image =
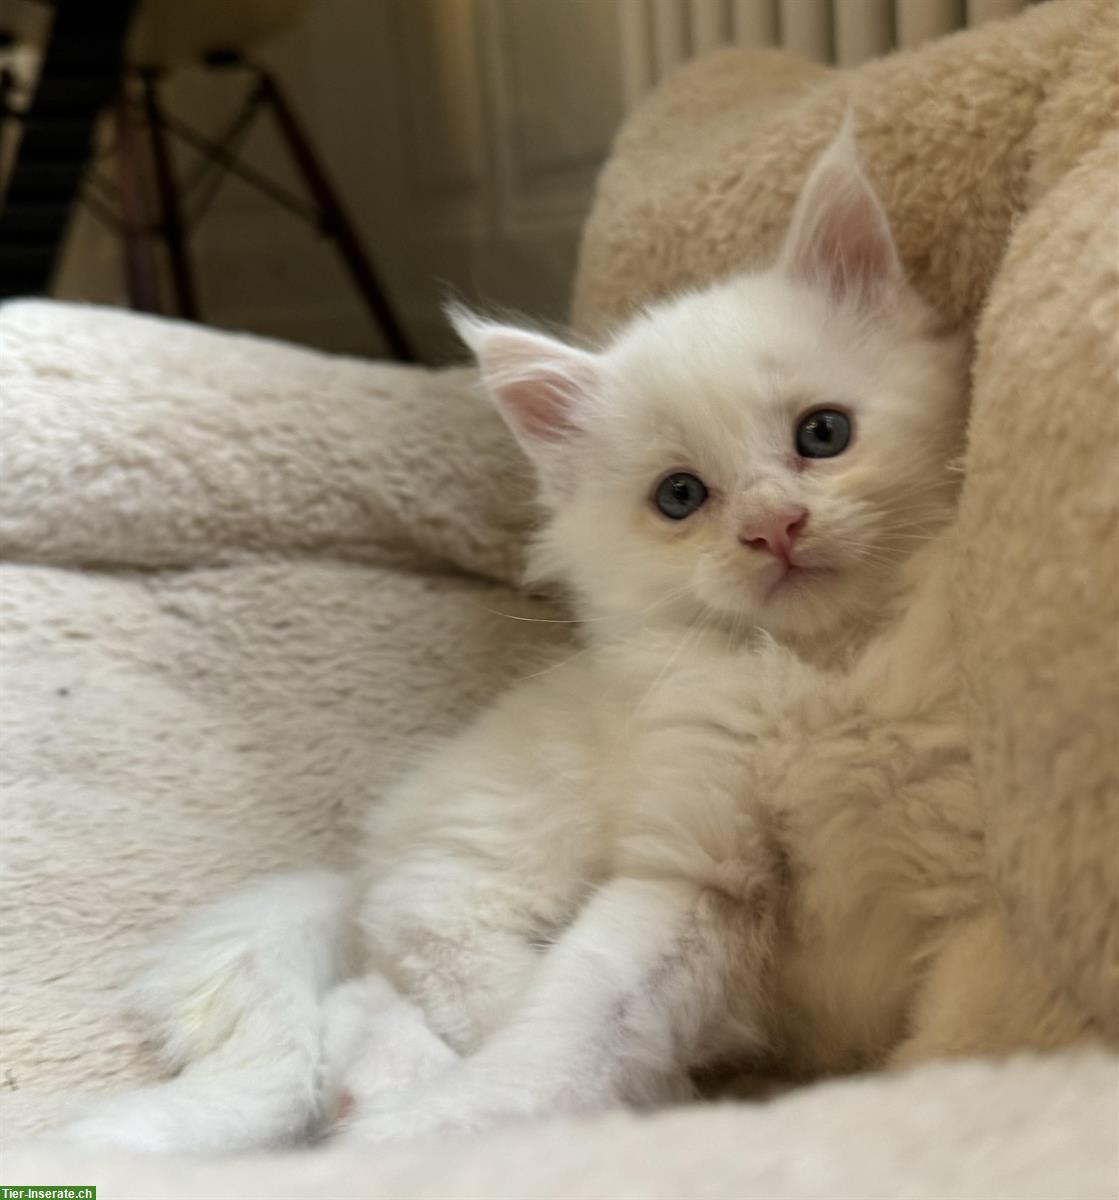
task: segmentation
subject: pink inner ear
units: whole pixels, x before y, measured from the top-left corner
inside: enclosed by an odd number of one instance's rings
[[[526,438],[542,440],[560,440],[574,431],[575,425],[572,419],[573,398],[569,393],[565,380],[542,375],[499,386],[496,391],[500,403],[517,432]]]
[[[815,253],[821,272],[841,294],[871,290],[891,277],[895,256],[888,229],[878,204],[869,193],[857,193],[838,199],[819,232]]]
[[[533,443],[554,443],[564,440],[579,428],[578,413],[595,387],[596,375],[594,356],[543,335],[508,328],[492,331],[476,349],[484,378],[513,432],[531,450]]]
[[[837,298],[873,302],[885,289],[901,281],[902,271],[885,212],[857,163],[847,134],[842,134],[810,173],[798,200],[781,261],[787,271],[807,281],[824,283]]]

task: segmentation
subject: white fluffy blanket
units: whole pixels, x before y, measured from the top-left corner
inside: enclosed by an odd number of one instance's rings
[[[141,948],[185,910],[264,870],[346,860],[357,815],[430,738],[447,732],[503,685],[561,651],[564,626],[511,619],[552,611],[514,588],[529,511],[525,479],[499,422],[473,394],[471,373],[367,364],[105,310],[24,302],[0,311],[3,798],[2,988],[4,1181],[98,1183],[102,1196],[639,1197],[1113,1197],[1119,1194],[1119,1066],[1095,1052],[1000,1064],[937,1064],[903,1077],[875,1077],[816,1086],[772,1101],[503,1130],[482,1141],[364,1156],[331,1149],[263,1160],[194,1164],[80,1156],[24,1140],[56,1123],[74,1097],[152,1078],[151,1051],[111,1004]]]

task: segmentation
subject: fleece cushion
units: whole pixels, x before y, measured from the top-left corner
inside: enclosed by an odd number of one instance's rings
[[[4,888],[0,896],[5,1134],[48,1120],[66,1093],[150,1078],[154,1065],[140,1036],[115,1013],[112,997],[135,970],[136,953],[186,910],[262,872],[286,866],[345,863],[361,813],[418,753],[522,673],[535,669],[566,626],[511,619],[551,611],[512,588],[530,510],[527,479],[501,423],[476,391],[472,372],[376,366],[109,310],[26,302],[1,309],[0,565]]]
[[[932,1063],[903,1076],[853,1079],[818,1085],[761,1105],[739,1104],[683,1108],[650,1115],[613,1113],[588,1121],[559,1120],[500,1130],[481,1138],[363,1152],[337,1146],[306,1153],[205,1162],[108,1154],[97,1157],[49,1145],[5,1156],[5,1178],[47,1178],[96,1183],[108,1200],[198,1200],[203,1197],[290,1200],[360,1198],[367,1200],[738,1200],[1092,1200],[1115,1200],[1119,1067],[1110,1056],[1087,1053],[1051,1058],[1025,1057],[1000,1064],[973,1062]]]
[[[207,1163],[81,1151],[53,1143],[49,1129],[100,1092],[150,1080],[158,1071],[149,1047],[113,1006],[143,947],[189,908],[265,870],[315,863],[347,865],[357,815],[421,749],[514,678],[565,652],[563,625],[513,619],[556,613],[508,585],[524,532],[524,483],[504,431],[477,402],[469,372],[385,368],[104,310],[26,302],[0,310],[5,465],[0,509],[3,717],[0,922],[3,1018],[0,1171],[6,1180],[94,1182],[103,1196],[192,1200],[199,1196],[536,1197],[943,1197],[1110,1197],[1118,1153],[1119,1061],[1098,1050],[996,1063],[931,1064],[909,1074],[818,1084],[766,1104],[738,1103],[500,1130],[473,1141],[368,1152],[342,1148]],[[414,496],[415,540],[403,535],[376,462],[411,456],[418,479],[441,470],[444,489]],[[422,452],[428,420],[432,444],[451,448],[458,425],[476,465],[458,476]],[[387,441],[383,407],[412,405],[404,446]],[[456,527],[471,507],[480,520],[471,532]],[[241,465],[215,471],[210,457]],[[191,363],[214,373],[200,384]]]

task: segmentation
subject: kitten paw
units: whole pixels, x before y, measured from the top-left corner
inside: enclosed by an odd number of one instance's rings
[[[324,1108],[327,1125],[347,1122],[355,1113],[384,1097],[404,1094],[443,1073],[459,1060],[454,1051],[429,1029],[420,1008],[403,998],[383,977],[372,975],[336,987],[325,1001],[323,1017],[324,1076],[327,1082]]]
[[[600,1110],[616,1105],[617,1099],[596,1089],[581,1089],[567,1080],[533,1084],[518,1078],[515,1071],[497,1081],[493,1076],[465,1068],[445,1073],[437,1082],[395,1096],[381,1095],[369,1103],[356,1102],[348,1119],[340,1127],[341,1138],[366,1145],[415,1140],[439,1136],[465,1135],[508,1124],[539,1119],[552,1115]]]

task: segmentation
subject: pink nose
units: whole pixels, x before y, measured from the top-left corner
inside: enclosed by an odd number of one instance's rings
[[[784,508],[752,522],[747,522],[740,531],[739,539],[742,544],[760,550],[764,550],[787,562],[790,557],[793,545],[806,524],[808,513],[806,509],[798,506]]]

